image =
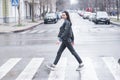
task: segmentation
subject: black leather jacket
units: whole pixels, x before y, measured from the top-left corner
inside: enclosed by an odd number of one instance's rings
[[[66,40],[69,42],[74,42],[74,37],[71,25],[69,21],[67,20],[65,20],[63,24],[60,28],[60,30],[58,36],[60,40],[61,41],[65,41],[63,40],[67,41]]]

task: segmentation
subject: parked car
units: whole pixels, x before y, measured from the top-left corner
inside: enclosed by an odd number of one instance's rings
[[[96,13],[91,13],[89,17],[89,21],[94,21]]]
[[[89,15],[90,17],[91,12],[85,12],[83,15],[83,19],[89,19]]]
[[[107,13],[106,11],[98,11],[97,13],[96,11],[96,15],[95,18],[94,23],[97,24],[100,22],[102,22],[106,24],[110,24],[110,18]]]
[[[57,23],[58,19],[57,18],[57,14],[55,13],[47,13],[45,16],[44,20],[44,24],[51,23]]]
[[[78,10],[78,14],[82,17],[83,17],[84,11]]]
[[[57,13],[57,17],[58,21],[60,18],[61,20],[62,12],[57,12],[56,15]]]

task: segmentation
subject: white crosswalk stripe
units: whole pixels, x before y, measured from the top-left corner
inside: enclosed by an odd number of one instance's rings
[[[39,31],[37,30],[33,30],[28,33],[35,33]]]
[[[22,59],[20,58],[13,58],[11,59],[10,59],[4,64],[0,67],[0,79],[2,79],[14,66]]]
[[[120,65],[118,65],[117,61],[112,57],[104,57],[103,59],[105,63],[113,75],[115,79],[116,80],[120,80]]]
[[[44,59],[45,58],[33,58],[31,61],[23,71],[18,77],[16,80],[32,80],[33,77],[42,63]]]
[[[53,71],[52,70],[49,76],[48,80],[65,80],[65,70],[67,62],[67,59],[65,58],[61,58],[57,66],[57,70]]]
[[[34,76],[35,76],[37,72],[44,60],[44,58],[32,58],[30,62],[27,65],[24,70],[21,71],[21,73],[16,75],[16,79],[14,80],[32,80]],[[57,66],[55,67],[57,67],[55,71],[50,71],[50,74],[49,74],[47,79],[50,80],[63,80],[67,79],[65,77],[70,74],[66,74],[67,72],[67,70],[71,69],[71,66],[74,66],[72,67],[73,69],[75,65],[77,66],[78,64],[76,63],[74,63],[69,65],[66,64],[71,62],[68,62],[66,57],[61,57],[61,58]],[[93,63],[94,59],[93,61],[93,58],[88,57],[84,57],[82,58],[85,66],[84,67],[80,72],[81,80],[99,80],[96,69],[95,70],[95,65]],[[103,66],[107,67],[108,68],[108,72],[112,74],[115,80],[120,80],[120,66],[117,62],[114,57],[102,57],[102,61],[106,64]],[[6,75],[8,74],[10,70],[16,68],[13,66],[16,66],[20,64],[16,64],[23,58],[10,58],[9,60],[2,65],[1,64],[0,71],[0,80],[4,77],[8,77]],[[104,65],[102,65],[100,63],[99,67],[102,66]],[[72,76],[75,77],[75,75]],[[102,67],[101,68],[102,70]]]
[[[52,29],[47,31],[49,32],[47,33],[54,32],[59,32],[57,30]]]
[[[38,32],[36,33],[42,33],[46,32],[46,30],[42,30]]]
[[[20,34],[24,34],[31,33],[31,34],[36,33],[43,33],[47,32],[48,33],[52,32],[56,32],[56,30],[51,30],[53,29],[49,30],[27,30],[29,31],[20,32]]]
[[[90,58],[86,57],[87,58],[83,58],[84,66],[84,70],[81,70],[81,80],[99,80],[97,76],[96,72],[92,63],[92,60]]]

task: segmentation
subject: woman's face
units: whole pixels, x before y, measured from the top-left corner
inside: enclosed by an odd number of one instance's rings
[[[62,13],[62,19],[67,19],[67,15],[64,13]]]

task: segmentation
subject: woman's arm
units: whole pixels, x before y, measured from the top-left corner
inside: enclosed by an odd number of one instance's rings
[[[61,38],[65,40],[66,40],[69,34],[69,33],[71,26],[69,21],[65,21],[65,31],[62,33]]]

